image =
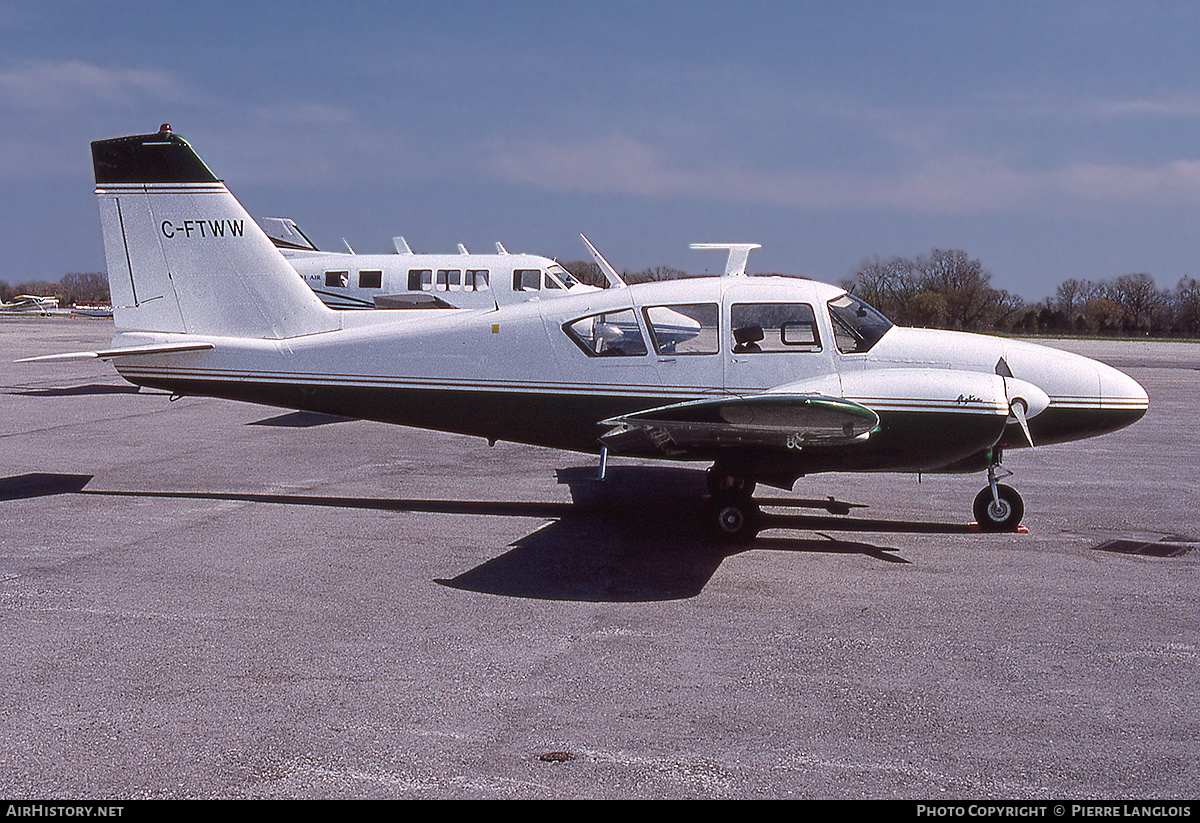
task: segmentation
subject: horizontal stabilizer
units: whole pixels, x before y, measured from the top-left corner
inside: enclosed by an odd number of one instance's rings
[[[214,348],[212,343],[198,342],[196,343],[154,344],[88,352],[78,352],[48,355],[19,359],[16,363],[66,361],[96,359],[107,361],[122,357],[170,354],[191,351],[209,350]]]
[[[261,227],[277,248],[287,251],[319,251],[318,247],[302,232],[293,219],[278,217],[265,217],[258,221]]]
[[[877,413],[854,402],[822,395],[765,394],[749,397],[732,397],[675,404],[608,419],[600,424],[613,427],[599,439],[615,453],[677,455],[713,447],[754,445],[775,446],[798,450],[808,447],[835,446],[866,439],[879,423]]]

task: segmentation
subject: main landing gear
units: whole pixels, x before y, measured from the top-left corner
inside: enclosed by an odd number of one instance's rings
[[[708,470],[706,477],[709,495],[705,500],[704,516],[708,530],[718,542],[729,544],[747,544],[755,539],[760,529],[761,511],[752,498],[756,484],[754,480],[730,471],[718,465]]]
[[[993,456],[988,468],[988,486],[981,490],[974,500],[973,511],[977,523],[982,531],[1014,531],[1020,526],[1024,513],[1024,503],[1019,493],[1011,487],[998,482],[998,476],[1008,477],[1013,473],[1002,469],[1000,465],[1000,454],[998,450]],[[998,471],[1004,471],[1004,475],[998,475]]]

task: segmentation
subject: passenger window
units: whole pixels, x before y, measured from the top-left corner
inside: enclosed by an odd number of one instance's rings
[[[780,352],[813,352],[822,350],[813,308],[806,304],[734,304],[731,310],[734,353]]]
[[[415,269],[409,271],[408,280],[408,291],[428,291],[432,290],[432,270],[428,269]]]
[[[513,291],[538,291],[540,288],[542,274],[539,269],[515,269],[513,275]]]
[[[364,270],[359,272],[359,286],[362,288],[382,288],[382,270]]]
[[[489,289],[489,270],[467,270],[464,285],[464,290],[485,291]]]
[[[568,335],[585,353],[591,356],[640,356],[648,353],[632,308],[621,311],[589,316],[564,325],[564,329]]]
[[[644,318],[657,354],[678,355],[713,354],[718,353],[718,304],[681,304],[650,307],[644,310]]]
[[[325,274],[325,287],[347,287],[349,284],[349,271],[327,271]]]
[[[438,270],[437,274],[436,287],[436,291],[457,291],[461,290],[461,270]]]

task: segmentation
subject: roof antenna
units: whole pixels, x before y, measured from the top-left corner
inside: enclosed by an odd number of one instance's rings
[[[689,246],[696,250],[728,250],[729,254],[724,272],[725,276],[746,276],[745,268],[750,250],[761,248],[761,244],[732,244],[710,243],[696,243]]]

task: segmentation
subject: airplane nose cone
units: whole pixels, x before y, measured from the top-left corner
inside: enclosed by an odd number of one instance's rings
[[[1132,378],[1120,371],[1104,364],[1096,363],[1099,380],[1101,405],[1104,410],[1127,413],[1129,418],[1127,425],[1141,418],[1148,409],[1148,395],[1144,388]]]
[[[1143,387],[1130,377],[1117,369],[1083,356],[1034,344],[1012,343],[1005,356],[1013,375],[1034,384],[1044,391],[1051,401],[1046,410],[1028,421],[1034,443],[1041,445],[1076,440],[1112,432],[1134,423],[1146,414],[1149,398]]]

